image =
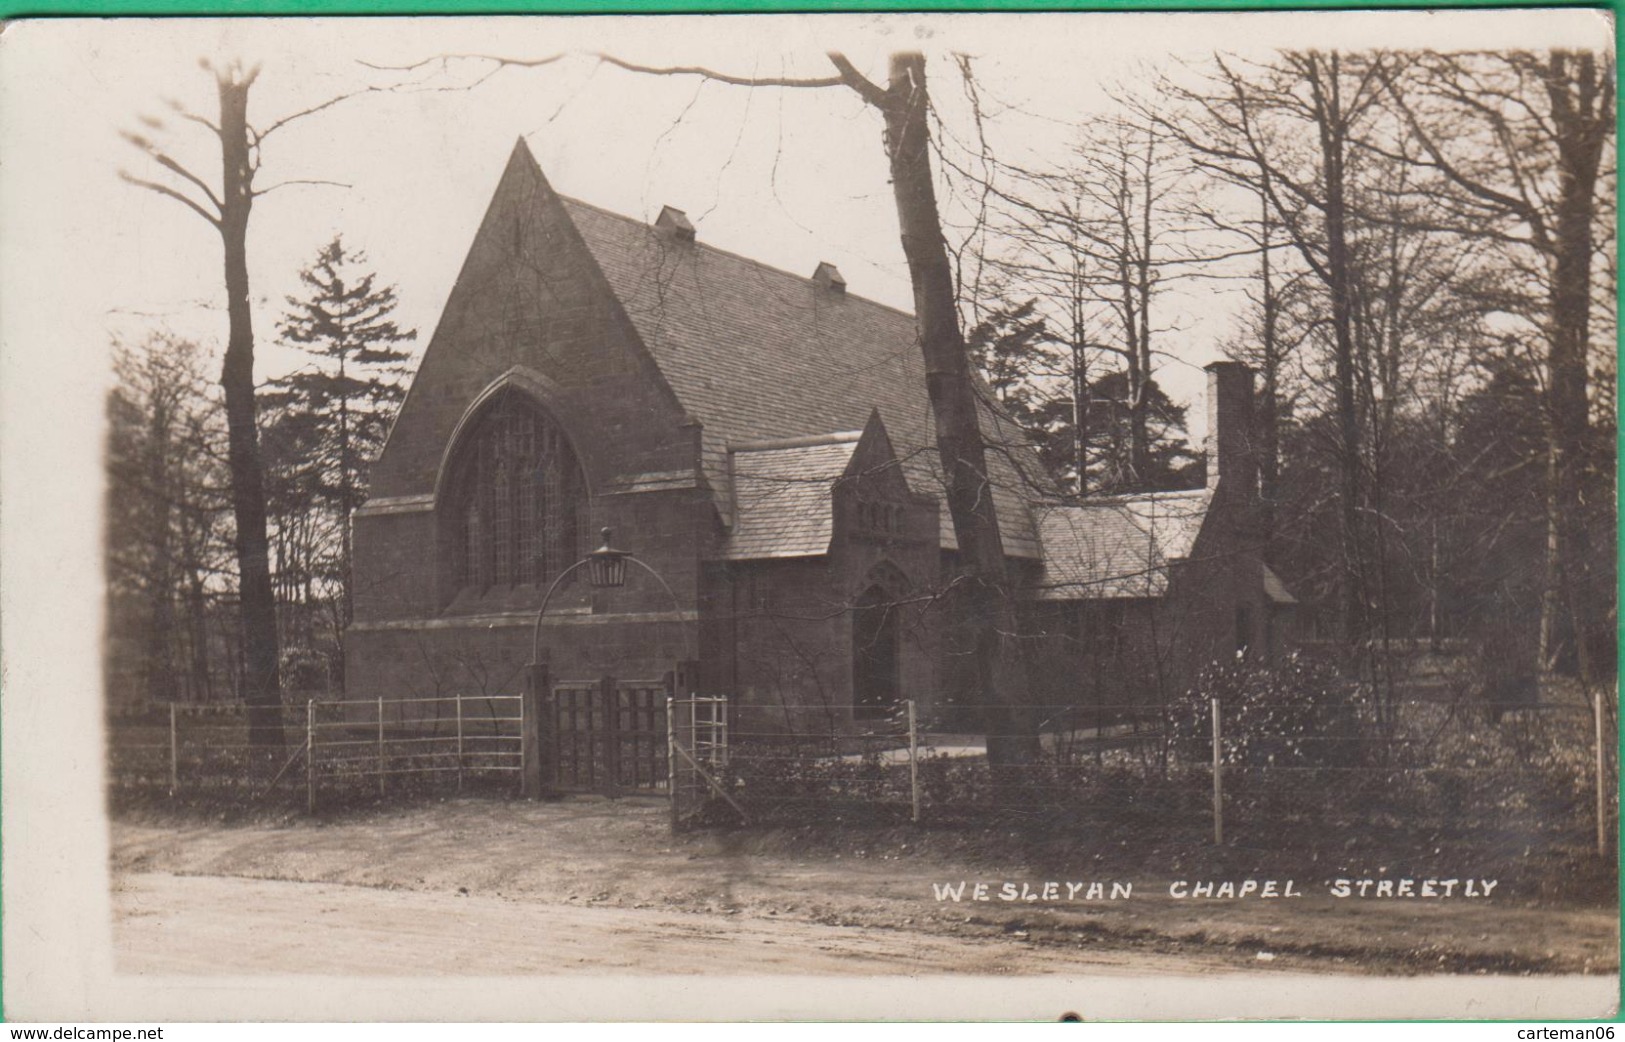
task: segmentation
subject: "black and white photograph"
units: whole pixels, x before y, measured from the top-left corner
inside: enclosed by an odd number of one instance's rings
[[[1359,12],[744,15],[14,20],[0,33],[0,492],[6,1017],[26,1021],[1186,1020],[1612,1018],[1619,1000],[1616,58],[1611,14],[1575,8]]]

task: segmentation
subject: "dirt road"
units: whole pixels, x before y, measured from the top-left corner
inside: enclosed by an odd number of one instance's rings
[[[372,973],[678,972],[904,974],[946,972],[1043,976],[1071,971],[1154,974],[1214,971],[1398,974],[1614,974],[1619,964],[1618,918],[1607,905],[1542,897],[1518,878],[1506,877],[1491,898],[1445,901],[1333,900],[1320,877],[1300,877],[1305,896],[1294,901],[1170,899],[1168,870],[1110,860],[1117,844],[1055,861],[1044,852],[992,841],[965,847],[954,835],[913,830],[695,832],[673,837],[660,804],[580,799],[547,804],[458,799],[320,818],[216,825],[185,819],[114,822],[113,861],[120,965],[142,972],[217,973],[266,971]],[[1132,880],[1133,899],[1029,904],[940,900],[933,885],[941,881]],[[1236,878],[1270,865],[1203,861],[1179,870],[1193,878]],[[1405,876],[1418,867],[1382,860],[1370,872]]]
[[[965,939],[897,930],[831,926],[797,920],[559,904],[455,894],[408,892],[322,883],[140,874],[124,876],[114,892],[115,938],[119,972],[176,975],[242,975],[290,972],[355,976],[476,975],[611,973],[870,975],[907,974],[1155,973],[1216,968],[1219,960],[1187,959],[1034,946],[1015,939]]]

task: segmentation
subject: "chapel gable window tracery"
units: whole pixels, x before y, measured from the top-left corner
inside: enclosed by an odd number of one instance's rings
[[[562,432],[539,410],[511,391],[489,405],[464,456],[460,508],[452,514],[458,521],[460,585],[481,587],[547,583],[580,558],[580,535],[587,529],[585,484],[577,460]]]

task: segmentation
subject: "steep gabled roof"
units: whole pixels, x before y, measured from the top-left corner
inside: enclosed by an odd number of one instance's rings
[[[912,315],[709,246],[662,233],[651,225],[565,198],[563,205],[685,410],[703,425],[703,467],[723,515],[732,521],[727,445],[861,429],[872,409],[879,409],[911,488],[945,500],[924,371]],[[1027,501],[1046,485],[1035,453],[1013,422],[986,406],[981,417],[989,445],[989,468],[1006,554],[1034,558],[1041,552]],[[943,514],[943,546],[955,546],[950,518]]]
[[[1044,600],[1075,600],[1160,597],[1167,591],[1169,560],[1189,557],[1211,502],[1212,493],[1206,489],[1106,498],[1082,504],[1047,504],[1034,507],[1044,554],[1044,567],[1038,597]]]
[[[732,470],[736,521],[720,557],[732,560],[818,556],[828,552],[834,529],[833,491],[836,483],[846,473],[862,432],[854,431],[778,444],[768,443],[737,448],[732,451]]]

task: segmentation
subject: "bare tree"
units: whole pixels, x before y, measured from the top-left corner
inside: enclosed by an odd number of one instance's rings
[[[1137,489],[1165,483],[1152,462],[1158,394],[1155,377],[1158,338],[1168,328],[1154,320],[1158,298],[1172,280],[1192,273],[1190,253],[1173,246],[1188,239],[1179,217],[1186,208],[1186,166],[1170,153],[1169,136],[1156,115],[1156,103],[1141,98],[1125,106],[1125,115],[1084,124],[1068,162],[1058,169],[1031,169],[985,160],[989,173],[954,168],[992,198],[995,212],[984,259],[1010,303],[1035,299],[1049,336],[1066,349],[1056,357],[1035,357],[1034,377],[1066,397],[1074,438],[1073,487],[1080,495],[1094,486]],[[1091,408],[1099,403],[1124,412],[1122,458],[1110,451],[1090,462]],[[1098,380],[1120,371],[1123,401],[1093,399]],[[1114,415],[1104,426],[1115,433]]]
[[[1381,67],[1387,93],[1412,129],[1417,147],[1402,158],[1439,176],[1437,196],[1448,208],[1443,223],[1502,246],[1510,265],[1536,287],[1526,317],[1544,333],[1549,482],[1547,578],[1540,625],[1540,660],[1547,669],[1555,663],[1559,614],[1568,614],[1578,673],[1589,682],[1592,670],[1583,588],[1590,563],[1583,491],[1590,435],[1589,364],[1598,239],[1607,237],[1608,196],[1598,189],[1609,178],[1607,142],[1615,127],[1614,62],[1592,53],[1555,50],[1548,53],[1429,54],[1403,71]]]
[[[204,354],[196,345],[161,333],[137,343],[114,345],[116,385],[109,395],[107,568],[109,591],[109,662],[118,685],[134,680],[148,701],[207,700],[213,690],[208,619],[210,597],[217,592],[230,538],[224,460],[224,432],[219,425],[218,402],[209,395],[203,371]]]
[[[234,62],[217,66],[205,60],[202,65],[216,77],[218,113],[214,120],[171,103],[178,119],[206,128],[218,141],[222,163],[218,190],[146,134],[131,132],[123,136],[162,170],[170,183],[122,172],[126,181],[182,204],[216,231],[221,238],[229,332],[221,377],[229,436],[229,460],[244,647],[244,701],[250,706],[250,745],[274,750],[284,743],[280,709],[279,649],[274,595],[270,572],[263,466],[259,449],[254,380],[254,347],[247,251],[248,225],[255,198],[293,182],[256,189],[263,145],[272,134],[293,121],[332,106],[347,94],[274,121],[260,130],[249,122],[249,96],[260,70]],[[148,117],[142,121],[153,131],[165,128],[162,120]]]
[[[1362,432],[1356,397],[1355,266],[1352,222],[1358,218],[1353,199],[1360,155],[1356,144],[1383,97],[1380,56],[1311,51],[1283,53],[1276,59],[1247,69],[1224,57],[1215,57],[1211,82],[1204,89],[1168,88],[1183,101],[1187,118],[1163,122],[1194,155],[1197,166],[1229,182],[1251,186],[1266,197],[1284,237],[1326,291],[1331,352],[1335,450],[1339,479],[1337,519],[1341,554],[1340,613],[1345,638],[1362,640],[1368,632],[1368,580],[1361,546]]]

